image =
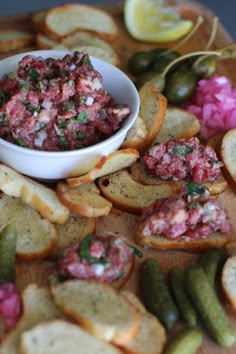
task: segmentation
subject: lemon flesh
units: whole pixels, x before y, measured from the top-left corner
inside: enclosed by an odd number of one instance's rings
[[[132,37],[139,40],[150,42],[166,42],[179,39],[190,31],[193,25],[192,20],[185,20],[181,19],[179,12],[173,8],[163,7],[163,2],[159,0],[126,0],[124,6],[124,19],[126,28]]]

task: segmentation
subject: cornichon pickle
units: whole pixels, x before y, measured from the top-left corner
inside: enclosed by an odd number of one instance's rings
[[[184,282],[185,274],[184,270],[176,266],[173,266],[169,271],[168,276],[169,274],[169,279],[171,292],[179,310],[180,316],[184,322],[185,322],[190,326],[195,326],[197,322],[197,318],[198,316],[196,311],[191,301],[187,292],[186,291]]]
[[[184,328],[173,337],[167,346],[164,352],[164,354],[195,354],[202,344],[203,340],[203,338],[202,334],[200,330],[196,328]]]
[[[140,288],[143,301],[146,308],[160,320],[167,330],[170,330],[175,325],[179,318],[178,310],[173,300],[168,288],[166,284],[158,262],[155,258],[148,258],[142,262],[139,275]]]
[[[190,98],[191,98],[195,91],[198,82],[198,78],[195,72],[192,68],[186,68],[184,67],[172,72],[168,75],[167,74],[166,82],[164,90],[164,93],[170,103],[174,104],[178,104],[182,103]]]
[[[214,287],[217,276],[217,275],[220,271],[221,270],[226,259],[226,255],[224,250],[219,248],[213,248],[206,251],[199,257],[198,262],[203,268],[206,273],[209,280],[212,286]]]
[[[16,245],[16,228],[12,225],[6,225],[3,229],[0,235],[0,281],[1,283],[6,282],[14,282],[15,274],[15,267]]]
[[[236,331],[231,325],[227,316],[220,302],[214,289],[211,285],[205,272],[201,265],[196,264],[189,267],[186,271],[186,276],[185,280],[186,284],[186,288],[202,320],[204,325],[212,339],[217,342],[220,346],[225,347],[230,347],[235,343],[236,339]]]

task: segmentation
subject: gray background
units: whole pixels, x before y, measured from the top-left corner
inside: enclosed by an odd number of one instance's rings
[[[224,27],[226,31],[230,34],[233,39],[236,40],[236,26],[235,22],[236,6],[236,0],[199,0],[198,2],[203,4],[213,11],[213,13],[219,17],[220,21]],[[9,0],[1,0],[0,9],[0,15],[13,15],[22,13],[26,12],[30,12],[44,8],[50,7],[68,2],[77,2],[72,0]],[[85,1],[81,0],[80,3],[90,4],[101,4],[119,2],[119,0],[89,0]]]

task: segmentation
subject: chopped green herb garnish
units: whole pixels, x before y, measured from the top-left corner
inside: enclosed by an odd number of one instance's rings
[[[63,135],[61,136],[59,136],[59,138],[62,144],[67,144],[67,141],[65,136]]]
[[[47,125],[43,122],[42,121],[39,125],[40,130],[44,129],[46,126]]]
[[[86,136],[86,134],[82,132],[78,131],[80,132],[77,132],[77,138],[80,139],[84,139]]]
[[[28,72],[29,74],[30,80],[34,80],[38,78],[39,77],[39,73],[35,70],[31,68],[30,68]]]
[[[87,112],[84,111],[80,112],[77,116],[77,121],[80,123],[85,123],[86,121],[86,113]]]
[[[196,201],[188,205],[188,209],[198,208],[200,205],[200,203]]]
[[[143,257],[143,253],[138,249],[134,246],[133,245],[129,245],[129,247],[133,252],[136,256],[141,257],[139,258]]]
[[[28,84],[25,83],[20,85],[20,90],[24,93],[28,93],[30,88]]]
[[[66,127],[67,126],[67,122],[66,121],[62,121],[59,125],[58,123],[58,128],[61,129]]]
[[[183,156],[192,152],[194,148],[190,146],[190,147],[179,145],[181,144],[177,144],[173,147],[172,152],[174,155]]]
[[[7,103],[7,101],[10,97],[11,96],[7,94],[2,90],[0,88],[0,108],[6,101]]]
[[[186,192],[187,196],[190,195],[200,195],[198,196],[206,194],[207,188],[200,184],[194,183],[187,183],[186,186]]]
[[[67,102],[65,103],[63,109],[64,107],[64,110],[68,111],[76,109],[75,108],[75,103],[70,101],[71,102]]]
[[[54,81],[50,80],[49,83],[51,87],[56,87],[57,85]]]
[[[83,61],[86,65],[92,66],[92,64],[90,60],[84,58]]]
[[[8,76],[9,79],[15,79],[17,75],[16,72],[17,71],[13,71],[9,73]]]
[[[86,100],[86,97],[84,96],[80,96],[79,98],[79,102],[80,104],[84,104]]]
[[[19,138],[20,139],[16,139],[14,142],[15,144],[20,146],[25,147],[26,145],[25,141],[24,140]]]
[[[103,264],[105,265],[109,263],[107,260],[99,258],[93,257],[90,255],[90,251],[91,235],[89,234],[81,241],[80,245],[79,254],[81,260],[86,260],[91,263],[94,264],[94,263]]]

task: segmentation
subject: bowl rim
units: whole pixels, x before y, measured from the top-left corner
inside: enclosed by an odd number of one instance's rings
[[[99,58],[89,55],[91,59],[112,69],[118,72],[121,76],[130,86],[133,90],[133,95],[135,99],[135,111],[131,111],[130,115],[127,118],[119,129],[113,135],[106,139],[98,143],[80,149],[61,151],[48,151],[26,148],[28,147],[23,147],[10,142],[0,137],[0,144],[10,149],[18,152],[22,152],[28,155],[38,156],[43,157],[50,157],[58,156],[63,157],[75,155],[88,153],[93,150],[97,148],[103,147],[108,144],[112,141],[119,139],[120,135],[124,135],[124,131],[128,132],[128,131],[134,123],[138,115],[140,103],[140,100],[138,92],[134,84],[130,78],[122,70],[108,62]],[[9,60],[13,60],[19,58],[18,61],[27,55],[43,56],[43,58],[49,57],[51,52],[54,56],[58,55],[69,54],[73,53],[73,51],[65,50],[57,50],[50,49],[46,50],[36,50],[23,52],[9,56],[0,60],[0,67],[3,62],[9,62]],[[130,117],[131,114],[132,120]]]

